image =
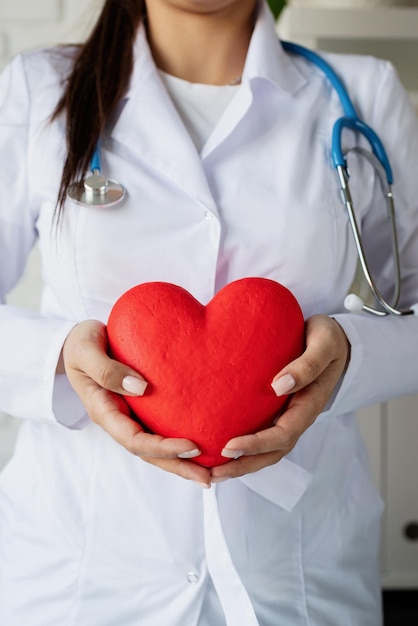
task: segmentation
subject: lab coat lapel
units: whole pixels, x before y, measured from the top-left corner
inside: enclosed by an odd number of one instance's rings
[[[200,157],[159,76],[150,52],[143,28],[141,27],[135,47],[135,64],[130,88],[123,108],[111,134],[112,140],[125,145],[130,151],[130,158],[133,162],[137,161],[139,166],[145,162],[184,191],[212,212],[216,213],[216,205],[209,188]]]
[[[205,159],[229,136],[248,110],[251,105],[252,99],[252,94],[249,84],[246,84],[241,87],[240,92],[236,95],[227,108],[202,149],[202,159]]]
[[[273,85],[279,92],[291,96],[305,85],[307,81],[293,57],[285,52],[278,39],[272,14],[264,2],[259,2],[259,15],[251,39],[242,76],[242,85],[240,91],[230,104],[202,150],[202,158],[206,159],[227,137],[239,123],[251,106],[254,100],[263,100],[264,82]]]
[[[265,4],[261,2],[259,8],[260,13],[251,41],[244,69],[242,88],[230,105],[209,139],[200,157],[160,78],[149,48],[144,27],[140,27],[134,49],[134,66],[130,89],[127,94],[124,106],[111,134],[112,139],[125,145],[130,151],[130,160],[140,165],[144,161],[212,212],[217,213],[216,206],[207,181],[202,163],[216,148],[225,141],[251,106],[254,93],[253,81],[265,80],[274,84],[282,92],[292,94],[306,84],[306,79],[291,56],[285,53],[278,41],[272,16]]]

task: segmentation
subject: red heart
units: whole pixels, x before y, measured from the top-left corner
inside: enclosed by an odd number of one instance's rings
[[[304,346],[304,320],[300,307],[291,292],[277,282],[262,278],[246,278],[228,284],[204,307],[186,290],[173,284],[158,282],[141,284],[124,293],[111,310],[107,328],[110,350],[113,357],[140,372],[149,383],[144,397],[125,397],[132,410],[151,431],[166,437],[190,438],[202,452],[194,461],[208,467],[227,462],[220,454],[226,443],[233,437],[258,431],[271,425],[285,403],[286,397],[277,398],[271,386],[272,379],[284,366],[302,353]]]

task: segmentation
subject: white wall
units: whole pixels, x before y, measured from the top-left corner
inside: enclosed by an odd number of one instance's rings
[[[88,32],[102,3],[100,0],[0,0],[0,66],[4,66],[11,57],[20,51],[51,44],[72,42],[80,39]]]

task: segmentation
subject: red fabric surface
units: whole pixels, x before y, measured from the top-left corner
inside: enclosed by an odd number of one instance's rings
[[[285,365],[301,354],[304,348],[304,319],[298,303],[290,291],[278,283],[265,278],[245,278],[226,285],[205,307],[184,289],[173,284],[158,282],[140,284],[126,292],[115,304],[109,317],[107,329],[111,356],[139,372],[149,382],[144,397],[125,398],[139,421],[152,431],[167,437],[184,437],[193,441],[203,453],[193,461],[205,466],[215,466],[227,461],[220,454],[227,441],[235,436],[255,432],[271,425],[286,402],[286,397],[277,398],[271,386],[272,379]]]

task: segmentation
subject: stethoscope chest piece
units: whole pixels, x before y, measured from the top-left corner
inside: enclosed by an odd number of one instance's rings
[[[81,183],[74,183],[69,187],[68,194],[73,201],[83,206],[110,207],[119,204],[124,198],[126,194],[125,188],[120,184],[115,181],[108,179],[101,175],[99,171],[95,170],[92,174]]]

